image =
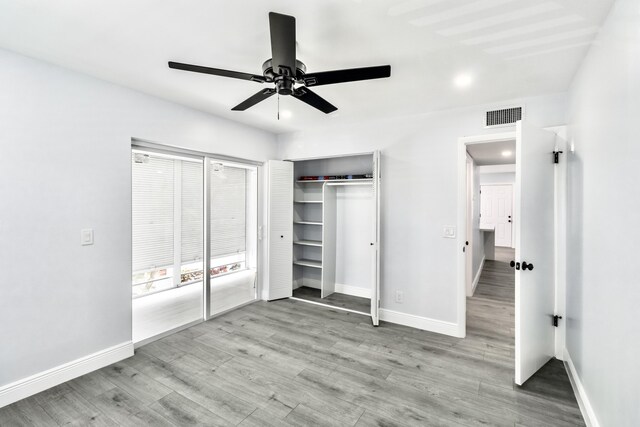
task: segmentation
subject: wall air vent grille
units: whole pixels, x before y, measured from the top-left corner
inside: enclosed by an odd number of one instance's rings
[[[519,106],[520,107],[505,108],[503,109],[487,111],[485,114],[485,128],[509,126],[513,124],[517,121],[523,119],[523,107]]]

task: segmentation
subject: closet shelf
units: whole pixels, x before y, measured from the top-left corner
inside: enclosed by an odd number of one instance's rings
[[[292,242],[296,245],[311,246],[318,247],[322,247],[322,241],[310,240],[299,240]]]
[[[315,201],[299,200],[295,200],[294,203],[299,204],[321,204],[324,202],[322,201]]]
[[[294,221],[294,224],[309,225],[315,225],[322,226],[323,224],[322,222],[306,221]]]
[[[321,261],[318,261],[306,259],[299,259],[293,261],[293,264],[303,266],[316,268],[321,269],[322,265]]]

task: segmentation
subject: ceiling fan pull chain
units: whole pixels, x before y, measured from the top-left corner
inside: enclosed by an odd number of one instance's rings
[[[280,110],[279,112],[280,100],[279,94],[278,92],[277,99],[277,120],[280,120]]]

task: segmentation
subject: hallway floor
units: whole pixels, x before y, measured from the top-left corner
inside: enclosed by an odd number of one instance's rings
[[[258,302],[149,344],[137,350],[135,356],[0,409],[0,426],[94,425],[159,426],[209,425],[214,426],[518,426],[575,426],[584,424],[561,362],[551,361],[522,388],[513,385],[513,271],[503,262],[487,261],[475,296],[468,299],[468,336],[460,339],[387,323],[373,328],[368,317],[293,300]]]

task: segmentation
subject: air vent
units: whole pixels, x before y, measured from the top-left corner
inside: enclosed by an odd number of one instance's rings
[[[508,126],[513,124],[517,121],[523,119],[523,107],[519,106],[520,107],[514,107],[488,111],[485,114],[485,127],[487,128]]]

